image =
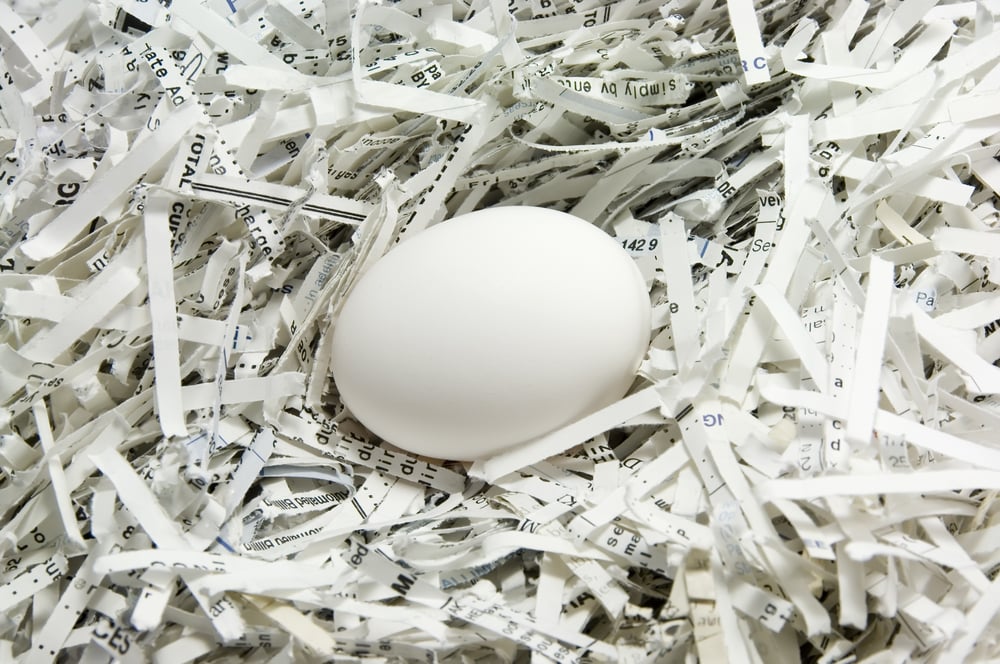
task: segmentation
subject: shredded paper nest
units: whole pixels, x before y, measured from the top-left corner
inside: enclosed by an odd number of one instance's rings
[[[1000,43],[998,2],[669,0],[400,0],[5,0],[0,12],[0,662],[242,662],[248,664],[307,662],[985,662],[1000,658],[1000,396],[1000,232]],[[652,342],[630,392],[620,401],[509,453],[466,465],[412,457],[373,436],[344,409],[329,373],[329,338],[344,299],[363,272],[397,243],[450,216],[498,204],[538,205],[572,212],[618,238],[645,275],[653,304]]]

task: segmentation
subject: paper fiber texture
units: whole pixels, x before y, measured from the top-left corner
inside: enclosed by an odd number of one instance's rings
[[[812,3],[559,0],[300,0],[13,0],[0,4],[0,660],[4,662],[576,662],[988,662],[999,658],[1000,333],[1000,3],[921,0]],[[544,206],[574,213],[612,235],[637,262],[653,304],[651,343],[632,388],[621,400],[505,454],[465,464],[411,456],[369,433],[342,405],[330,374],[330,333],[357,278],[395,245],[448,217],[499,204]]]

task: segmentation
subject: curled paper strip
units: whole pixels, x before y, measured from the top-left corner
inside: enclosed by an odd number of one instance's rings
[[[1000,5],[995,0],[809,3],[557,0],[370,1],[306,0],[13,0],[0,5],[0,660],[4,662],[555,662],[986,662],[1000,659],[1000,450],[1000,199]],[[653,303],[650,345],[630,391],[619,400],[507,453],[468,464],[412,456],[370,433],[345,409],[330,373],[330,337],[345,298],[363,273],[399,242],[449,217],[502,203],[545,206],[573,213],[612,235],[635,260]]]

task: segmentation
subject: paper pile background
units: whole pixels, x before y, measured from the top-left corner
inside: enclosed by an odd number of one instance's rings
[[[996,2],[774,2],[750,3],[530,0],[403,2],[70,0],[0,3],[0,400],[0,661],[165,662],[447,661],[810,662],[988,661],[997,657],[1000,457],[998,234],[1000,63]],[[467,466],[415,459],[378,441],[344,413],[328,374],[330,325],[357,275],[405,236],[455,214],[499,203],[543,205],[573,212],[617,236],[649,280],[656,328],[634,390],[621,402],[512,454]]]

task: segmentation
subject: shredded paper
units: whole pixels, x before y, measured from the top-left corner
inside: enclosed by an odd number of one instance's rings
[[[0,662],[160,663],[427,662],[575,663],[985,662],[1000,659],[1000,92],[1000,1],[905,0],[3,0],[0,20]],[[396,244],[449,217],[494,205],[537,205],[571,212],[616,237],[646,278],[653,307],[651,342],[634,384],[622,400],[505,454],[467,464],[414,457],[373,436],[343,407],[330,372],[330,336],[345,298],[360,275]]]

